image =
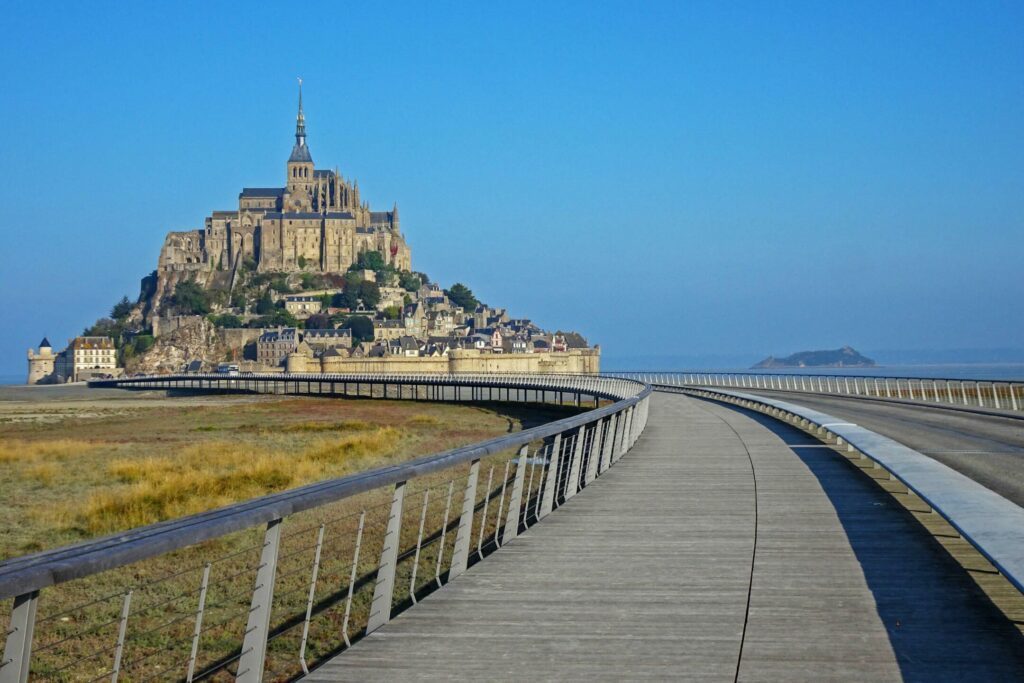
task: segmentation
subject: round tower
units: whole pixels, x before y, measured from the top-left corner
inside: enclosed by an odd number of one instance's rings
[[[38,352],[35,352],[31,349],[28,350],[28,373],[27,384],[38,384],[52,376],[54,369],[55,358],[52,347],[48,339],[44,337],[39,346]]]

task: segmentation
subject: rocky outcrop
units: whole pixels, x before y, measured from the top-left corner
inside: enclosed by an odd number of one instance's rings
[[[183,322],[169,334],[158,337],[153,347],[145,353],[126,362],[126,372],[131,373],[168,373],[181,372],[191,361],[201,361],[203,370],[212,371],[230,353],[213,324],[203,317],[197,316]]]
[[[751,369],[790,368],[799,367],[874,367],[875,363],[872,359],[865,357],[851,347],[846,346],[836,350],[810,351],[798,352],[784,358],[777,358],[770,356],[752,367]]]

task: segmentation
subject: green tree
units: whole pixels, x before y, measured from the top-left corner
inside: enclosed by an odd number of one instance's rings
[[[287,282],[287,276],[283,273],[277,273],[270,279],[270,287],[276,291],[283,294],[291,293],[291,289]]]
[[[359,292],[359,296],[367,309],[375,309],[380,302],[380,291],[378,285],[373,282],[366,281],[361,284]]]
[[[256,313],[259,315],[266,315],[271,314],[274,310],[274,303],[270,294],[269,290],[263,292],[256,305]]]
[[[298,259],[298,264],[301,269],[305,269],[307,264],[307,259],[303,256],[299,256]]]
[[[420,278],[417,274],[407,271],[402,271],[399,275],[399,285],[408,292],[417,292],[423,284]]]
[[[114,306],[111,311],[111,317],[116,320],[123,320],[130,314],[133,308],[133,304],[129,300],[127,296],[123,296],[121,300],[116,304]]]
[[[172,304],[181,314],[204,315],[210,313],[210,297],[208,293],[193,281],[185,281],[177,284],[172,299]]]
[[[333,329],[334,325],[328,315],[321,313],[317,314],[313,314],[306,319],[305,324],[306,329]]]
[[[445,293],[454,304],[461,307],[468,312],[475,310],[480,303],[475,297],[470,289],[461,283],[455,283],[450,290],[445,290]]]
[[[231,307],[241,309],[244,313],[246,306],[246,299],[245,292],[239,289],[235,291],[231,294],[230,303]]]
[[[359,268],[379,271],[385,269],[385,262],[383,257],[379,251],[365,251],[360,254],[357,260],[357,265]]]
[[[113,338],[117,342],[119,341],[123,328],[121,324],[110,318],[100,318],[90,327],[86,328],[83,332],[83,336],[104,336]]]
[[[357,342],[366,341],[372,341],[374,337],[373,323],[368,317],[359,315],[360,316],[352,316],[347,319],[342,326],[342,329],[348,329],[352,331],[353,340]]]
[[[223,314],[221,315],[211,316],[210,319],[214,326],[220,328],[240,328],[244,327],[242,320],[238,316],[231,314]]]
[[[397,320],[401,315],[401,308],[397,306],[393,305],[385,308],[383,312],[385,318],[391,320]]]

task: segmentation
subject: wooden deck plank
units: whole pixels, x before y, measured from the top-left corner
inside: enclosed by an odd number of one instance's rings
[[[883,501],[885,494],[836,454],[785,425],[773,426],[758,417],[681,396],[656,395],[648,427],[632,452],[575,498],[497,553],[347,651],[310,673],[309,681],[666,679],[735,680],[738,666],[740,680],[899,680],[918,671],[899,658],[913,653],[893,633],[892,610],[878,610],[877,595],[894,600],[901,567],[925,568],[941,556],[908,515]],[[1013,675],[1011,645],[957,567],[939,562],[925,580],[942,598],[921,613],[952,609],[967,613],[964,647],[988,633],[992,642],[984,652],[989,662],[957,660],[957,667],[975,665],[979,672]],[[755,543],[755,511],[757,555],[751,584],[751,561]],[[907,547],[914,556],[908,566],[899,549]],[[753,587],[746,630],[748,587]]]

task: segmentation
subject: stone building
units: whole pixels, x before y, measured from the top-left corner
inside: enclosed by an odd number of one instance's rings
[[[70,340],[65,350],[56,355],[54,366],[54,376],[58,382],[76,382],[103,375],[118,375],[121,371],[117,366],[117,352],[112,338],[101,336],[80,336]]]
[[[262,333],[257,342],[257,362],[261,365],[269,367],[277,366],[290,354],[295,352],[298,348],[301,337],[299,331],[294,328],[285,328],[276,330],[269,330]]]
[[[39,344],[38,352],[35,352],[31,349],[28,350],[28,373],[27,384],[37,384],[51,381],[55,366],[55,356],[51,344],[45,336]]]
[[[378,251],[389,264],[401,270],[411,269],[410,249],[401,233],[397,204],[389,211],[374,211],[361,198],[357,181],[347,179],[336,169],[316,169],[307,142],[300,82],[299,101],[294,145],[286,163],[284,187],[242,188],[236,210],[216,211],[206,218],[204,229],[168,233],[161,251],[158,264],[157,299],[172,291],[177,282],[194,278],[202,284],[230,288],[240,266],[254,267],[259,271],[296,271],[345,272],[365,251]]]

